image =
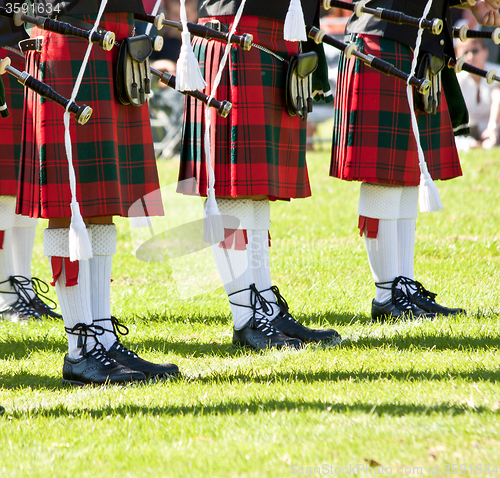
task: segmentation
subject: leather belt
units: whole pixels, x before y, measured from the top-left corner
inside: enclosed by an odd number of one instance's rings
[[[203,25],[214,30],[224,33],[229,33],[230,29],[230,25],[228,24],[222,23],[218,20],[214,20],[206,23]]]

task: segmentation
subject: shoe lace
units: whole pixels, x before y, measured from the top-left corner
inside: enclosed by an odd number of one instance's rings
[[[104,365],[109,365],[116,362],[116,360],[108,356],[104,347],[101,343],[97,342],[96,346],[92,349],[89,353],[93,358],[100,362]]]
[[[99,322],[110,322],[112,326],[112,329],[108,329],[102,326],[98,326],[105,332],[109,332],[114,334],[116,338],[116,349],[134,358],[138,358],[138,355],[123,345],[120,341],[118,334],[122,335],[126,335],[129,333],[129,329],[125,325],[118,321],[117,317],[111,316],[110,318],[102,319],[97,319],[93,321],[94,323]]]
[[[393,281],[392,288],[392,295],[393,301],[400,309],[410,311],[412,310],[412,304],[411,297],[413,293],[417,290],[414,281],[406,277],[400,276]]]
[[[435,302],[437,294],[429,291],[419,282],[408,278],[403,276],[400,276],[395,279],[396,287],[401,286],[400,288],[404,290],[405,294],[410,298],[415,295],[420,296],[430,301]]]
[[[98,339],[98,336],[104,335],[105,329],[98,325],[93,324],[77,323],[76,325],[70,328],[65,326],[65,330],[68,334],[78,336],[77,343],[78,348],[82,349],[82,355],[87,355],[87,343],[89,337],[93,337],[96,342],[96,348],[99,344],[102,347]]]
[[[259,330],[265,335],[269,337],[279,334],[278,330],[274,328],[266,318],[262,317],[254,317],[252,320],[251,327],[254,329]]]
[[[54,301],[46,295],[49,291],[49,286],[46,282],[41,279],[37,277],[32,277],[31,280],[32,285],[32,289],[35,294],[33,301],[37,304],[43,307],[51,310],[55,310],[57,306],[56,302]]]
[[[21,299],[35,310],[37,305],[52,310],[56,308],[57,304],[51,299],[45,295],[49,290],[48,284],[42,280],[36,277],[30,279],[21,275],[15,275],[0,283],[0,284],[8,282],[14,290],[6,292],[5,293],[17,294],[20,299]],[[49,305],[40,299],[41,296],[46,301],[53,305]],[[34,293],[34,297],[31,296],[30,291]]]
[[[251,284],[249,288],[240,290],[230,294],[229,297],[236,294],[249,290],[250,292],[250,305],[236,303],[229,300],[231,304],[251,309],[253,313],[250,323],[251,328],[260,330],[262,332],[267,336],[271,336],[279,333],[269,322],[268,317],[273,316],[273,309],[270,302],[258,291],[255,284]]]
[[[411,280],[402,276],[398,276],[393,281],[381,282],[376,282],[375,285],[378,288],[392,291],[391,292],[391,297],[392,303],[402,310],[407,311],[412,311],[412,304],[408,287]]]
[[[273,315],[273,310],[270,302],[260,293],[253,282],[249,288],[240,290],[232,293],[227,296],[230,297],[236,294],[249,290],[250,292],[250,305],[236,303],[229,300],[232,305],[236,305],[242,307],[249,308],[253,311],[253,315],[254,319],[257,314],[269,317]]]
[[[276,302],[281,312],[282,317],[283,317],[289,321],[295,323],[297,322],[289,312],[289,307],[287,302],[283,296],[281,294],[278,287],[276,286],[271,286],[270,290],[273,292],[276,298]]]

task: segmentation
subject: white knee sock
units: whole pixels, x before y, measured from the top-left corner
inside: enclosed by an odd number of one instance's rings
[[[13,196],[0,196],[0,239],[1,243],[0,252],[0,283],[0,311],[4,310],[17,301],[18,297],[8,281],[10,277],[14,275],[14,269],[12,253],[12,229],[14,225],[15,213],[15,206],[16,198]]]
[[[403,276],[414,280],[414,258],[415,240],[416,218],[418,214],[418,187],[404,187],[402,191],[400,207],[400,213],[398,223],[398,276]]]
[[[14,226],[12,231],[13,237],[13,242],[12,247],[14,270],[15,275],[26,277],[28,279],[32,279],[31,268],[32,256],[36,233],[36,229],[39,219],[16,215]],[[28,288],[25,291],[33,298],[35,294],[32,289]]]
[[[114,224],[104,225],[93,224],[88,227],[92,230],[92,247],[93,257],[89,260],[91,283],[91,296],[92,316],[95,324],[100,326],[106,329],[103,335],[99,335],[99,340],[107,351],[116,341],[116,335],[112,332],[113,328],[111,321],[101,319],[111,319],[111,307],[110,303],[111,287],[112,259],[116,251],[117,232]]]
[[[248,244],[243,245],[244,231],[253,226],[254,220],[253,201],[246,199],[220,199],[216,202],[223,217],[225,230],[235,230],[234,234],[225,241],[225,246],[221,247],[222,242],[211,246],[215,261],[226,292],[228,294],[234,323],[234,327],[237,331],[242,328],[249,322],[253,315],[251,307],[251,295],[250,286],[255,283],[253,271],[249,266],[247,251]]]
[[[89,260],[78,261],[78,283],[74,285],[66,285],[67,279],[66,258],[69,258],[69,228],[63,229],[44,229],[44,251],[50,262],[53,276],[58,272],[53,268],[52,257],[58,257],[63,258],[61,273],[55,285],[60,307],[62,312],[65,328],[71,329],[76,325],[82,323],[88,325],[92,325],[92,316],[90,282],[90,275]],[[82,349],[79,345],[78,340],[78,336],[67,332],[69,351],[68,353],[71,358],[79,358],[82,353]],[[96,343],[95,338],[91,336],[87,336],[87,351],[92,350]]]
[[[270,290],[272,283],[270,268],[269,240],[270,218],[270,205],[268,200],[253,201],[254,211],[254,224],[255,230],[248,230],[248,248],[247,248],[249,264],[253,271],[256,287],[263,297],[271,304],[273,311],[267,314],[270,321],[280,312],[274,293]]]
[[[368,238],[365,233],[365,244],[372,275],[375,283],[388,283],[380,285],[385,288],[376,287],[375,301],[379,302],[385,302],[391,298],[391,291],[390,289],[392,281],[397,277],[398,268],[398,245],[397,220],[379,220],[378,234],[376,239]]]
[[[375,301],[384,303],[391,298],[391,284],[398,274],[398,235],[397,220],[400,216],[400,206],[403,187],[393,187],[363,183],[360,188],[360,195],[358,209],[359,214],[368,218],[378,219],[378,230],[376,238],[369,238],[365,231],[365,244],[371,271],[375,283],[387,283],[376,287]]]
[[[406,277],[414,280],[414,257],[416,219],[400,219],[397,221],[398,241],[398,270],[397,275]]]

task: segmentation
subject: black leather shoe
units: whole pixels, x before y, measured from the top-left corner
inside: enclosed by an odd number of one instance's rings
[[[325,329],[321,330],[317,329],[310,329],[306,327],[293,318],[289,313],[280,312],[270,323],[272,326],[287,336],[301,340],[303,342],[328,342],[334,344],[340,343],[341,337],[339,333],[332,329]]]
[[[37,319],[37,320],[41,318],[39,314],[30,304],[26,303],[23,299],[19,298],[17,302],[10,306],[5,310],[0,312],[0,318],[5,320],[9,320],[15,323],[20,323],[25,322],[31,319]]]
[[[426,318],[433,318],[437,314],[428,313],[414,305],[407,308],[401,307],[400,305],[393,303],[392,298],[383,303],[378,302],[374,299],[372,303],[371,315],[373,320],[379,320],[377,321],[388,320]]]
[[[179,376],[179,371],[177,365],[171,364],[156,364],[145,360],[141,358],[136,354],[125,347],[117,340],[107,352],[108,356],[114,359],[121,364],[132,370],[141,372],[148,378],[165,378]]]
[[[435,299],[438,294],[426,290],[421,283],[407,278],[401,277],[400,280],[410,281],[411,283],[412,289],[408,290],[408,296],[411,302],[423,310],[429,312],[440,315],[448,316],[453,315],[466,315],[467,313],[465,309],[461,308],[447,308],[436,303]],[[416,287],[416,291],[412,292]]]
[[[49,305],[44,302],[36,295],[32,300],[31,298],[31,303],[33,307],[38,313],[41,317],[45,316],[58,319],[62,319],[62,315],[55,312]]]
[[[283,334],[272,326],[266,319],[259,318],[255,318],[250,320],[245,327],[239,330],[234,329],[233,334],[233,344],[236,345],[249,347],[257,350],[275,347],[280,348],[287,346],[295,348],[299,348],[302,346],[302,342],[295,338],[291,338]]]
[[[63,373],[63,383],[80,386],[88,384],[115,384],[132,382],[145,380],[145,375],[141,372],[130,369],[120,364],[114,359],[108,356],[103,346],[99,342],[91,351],[85,354],[80,359],[72,359],[67,354],[64,358]]]

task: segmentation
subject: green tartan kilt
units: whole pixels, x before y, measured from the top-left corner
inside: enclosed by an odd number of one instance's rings
[[[216,99],[231,101],[233,108],[227,119],[221,118],[212,110],[211,117],[211,155],[215,173],[215,190],[217,196],[233,197],[255,195],[267,195],[271,200],[307,197],[311,195],[305,157],[306,135],[306,124],[297,117],[288,116],[285,106],[285,85],[286,63],[254,47],[249,52],[233,46],[220,85],[215,95]],[[206,196],[208,174],[204,143],[205,123],[205,106],[199,101],[187,96],[186,102],[181,157],[178,192]],[[237,29],[236,34],[248,33],[253,35],[254,43],[264,46],[286,59],[297,52],[297,43],[283,41],[283,22],[255,16],[243,16]],[[226,45],[218,41],[195,38],[193,43],[207,86],[205,93],[210,93]],[[216,17],[222,23],[231,24],[234,17]],[[202,18],[205,22],[216,18]]]
[[[9,113],[8,118],[0,118],[0,195],[9,195],[13,196],[17,195],[18,183],[19,161],[21,152],[22,132],[24,88],[14,77],[9,74],[5,74],[2,78],[5,89],[5,98]],[[0,59],[8,57],[11,59],[11,65],[19,71],[24,71],[24,59],[9,50],[0,49]]]
[[[405,186],[417,186],[420,182],[420,172],[417,145],[411,126],[411,119],[405,81],[379,73],[354,57],[347,60],[342,54],[340,63],[335,100],[333,143],[330,175],[342,179]],[[449,179],[462,175],[446,100],[444,93],[440,96],[442,101],[437,114],[416,113],[421,144],[429,172],[433,179]],[[358,35],[357,40],[358,50],[389,62],[402,71],[410,73],[412,57],[410,49],[401,43],[371,35]]]
[[[123,106],[116,97],[114,75],[118,51],[116,46],[109,53],[94,44],[76,101],[78,105],[86,104],[93,109],[92,118],[84,125],[78,125],[72,115],[70,123],[73,162],[76,176],[76,199],[79,203],[83,217],[159,215],[163,214],[148,107]],[[55,103],[39,97],[28,89],[26,100],[23,149],[21,157],[20,194],[18,201],[18,213],[42,218],[70,217],[71,196],[69,182],[68,163],[64,139],[63,108]],[[64,97],[69,99],[89,43],[85,40],[60,35],[33,27],[31,37],[44,36],[41,52],[29,51],[27,58],[29,73],[46,83]],[[106,13],[99,25],[106,30],[115,32],[117,42],[131,35],[134,24],[132,13]],[[77,16],[89,23],[90,30],[96,16]]]

